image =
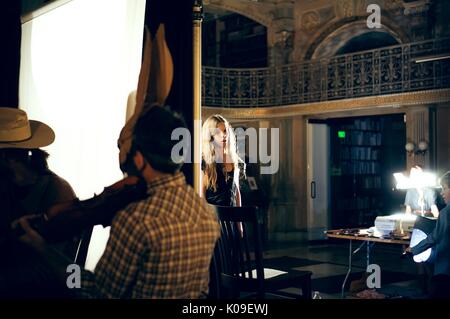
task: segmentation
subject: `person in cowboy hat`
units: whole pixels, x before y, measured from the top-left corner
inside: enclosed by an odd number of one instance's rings
[[[0,199],[0,235],[10,230],[12,222],[25,215],[39,215],[47,212],[49,208],[56,204],[75,199],[75,194],[70,184],[50,170],[47,163],[48,153],[40,149],[53,143],[55,136],[54,131],[47,125],[39,121],[29,120],[25,111],[14,108],[0,107]],[[62,290],[53,283],[46,267],[32,250],[19,242],[13,241],[6,247],[2,246],[2,257],[0,276],[0,297],[31,297],[60,296]],[[73,259],[76,253],[77,237],[73,240],[53,245],[54,248],[67,257]],[[47,282],[43,290],[41,282]]]
[[[0,232],[9,226],[12,221],[24,215],[45,213],[48,209],[55,204],[71,200],[77,197],[69,183],[50,170],[47,163],[48,153],[40,149],[53,143],[55,136],[54,131],[47,125],[39,121],[29,120],[25,111],[18,109],[1,107],[0,112],[0,168],[1,184],[0,189],[2,200]]]

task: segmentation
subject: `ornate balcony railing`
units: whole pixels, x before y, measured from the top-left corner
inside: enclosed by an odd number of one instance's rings
[[[276,67],[251,69],[229,69],[210,67],[203,67],[202,82],[202,104],[206,106],[229,107],[258,107],[297,104],[369,96],[407,92],[450,87],[450,38],[445,38],[393,46],[368,51],[336,56],[327,59],[315,60]],[[418,58],[448,56],[441,59],[417,63]]]

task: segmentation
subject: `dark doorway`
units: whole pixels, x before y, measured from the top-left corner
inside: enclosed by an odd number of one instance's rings
[[[330,184],[331,222],[333,228],[364,227],[374,226],[374,221],[377,216],[390,214],[402,210],[404,194],[395,190],[393,173],[403,171],[406,166],[406,154],[404,150],[406,139],[406,128],[403,114],[341,118],[327,120],[330,127]]]
[[[399,44],[397,40],[391,35],[387,33],[383,32],[368,32],[353,38],[350,40],[336,52],[336,55],[346,54],[375,49]]]

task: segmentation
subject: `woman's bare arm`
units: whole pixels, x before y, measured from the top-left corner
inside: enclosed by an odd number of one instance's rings
[[[241,207],[242,206],[241,197],[240,190],[238,182],[236,188],[236,193],[235,197],[236,201],[236,205],[237,207]]]

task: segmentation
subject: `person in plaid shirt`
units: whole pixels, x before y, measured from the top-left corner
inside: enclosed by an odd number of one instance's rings
[[[81,277],[81,289],[75,290],[78,296],[90,298],[198,298],[207,297],[209,278],[209,267],[215,243],[220,233],[217,218],[204,199],[199,197],[191,186],[187,185],[183,174],[180,170],[182,162],[171,159],[172,148],[178,142],[171,140],[172,130],[185,126],[184,121],[166,108],[155,105],[142,114],[137,122],[134,130],[132,148],[129,154],[133,158],[134,174],[138,174],[146,180],[148,198],[132,203],[115,215],[111,225],[110,236],[105,250],[93,273],[83,269]],[[22,239],[44,254],[48,249],[40,236],[28,226],[26,218],[19,221],[28,234]],[[67,278],[66,268],[60,262],[59,273],[61,277]]]

